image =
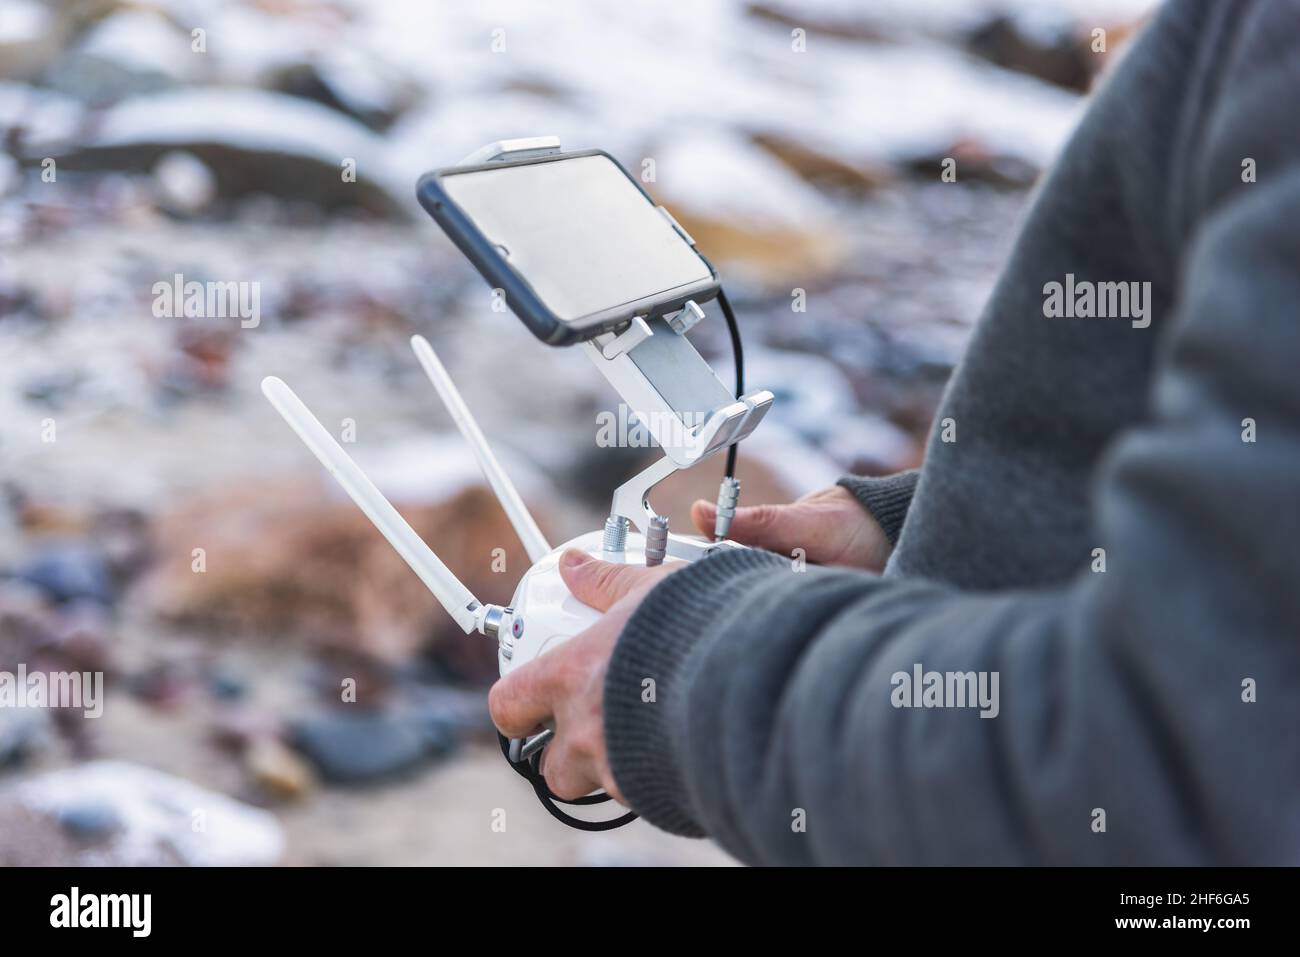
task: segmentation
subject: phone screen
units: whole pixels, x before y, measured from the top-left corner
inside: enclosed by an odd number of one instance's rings
[[[660,297],[713,279],[708,266],[612,159],[603,155],[587,155],[552,161],[443,175],[443,189],[559,319],[570,322],[650,297]]]

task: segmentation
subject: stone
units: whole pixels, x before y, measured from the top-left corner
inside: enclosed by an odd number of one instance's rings
[[[246,753],[247,767],[254,782],[262,792],[276,800],[297,800],[309,793],[314,785],[315,777],[310,766],[293,751],[275,737],[261,737],[253,741]]]
[[[127,98],[99,112],[93,134],[70,143],[37,141],[27,146],[28,159],[37,160],[46,155],[56,159],[59,170],[130,171],[153,168],[165,155],[180,150],[198,160],[213,174],[216,194],[223,201],[269,193],[284,202],[299,202],[321,211],[359,210],[379,218],[410,220],[413,215],[408,178],[391,168],[384,140],[347,116],[308,100],[261,90],[193,87]],[[341,177],[340,157],[352,158],[365,173],[348,182]]]
[[[1063,17],[1054,23],[1037,25],[1036,30],[1027,30],[1012,16],[999,16],[988,21],[972,32],[966,43],[971,52],[1001,67],[1030,75],[1053,84],[1081,92],[1087,92],[1101,58],[1090,52],[1087,35],[1076,30],[1074,25]]]
[[[244,698],[247,692],[247,685],[240,677],[228,671],[223,670],[212,674],[209,678],[209,688],[214,697],[222,701],[234,701]]]
[[[53,601],[61,603],[82,599],[111,605],[115,599],[115,592],[107,567],[100,552],[89,544],[73,541],[45,545],[17,569],[17,577],[38,587]]]
[[[340,711],[300,720],[291,726],[291,743],[307,757],[326,780],[337,784],[362,784],[390,779],[410,770],[422,762],[428,753],[429,735],[418,724],[383,712],[356,712]]]
[[[62,827],[77,840],[86,843],[95,843],[108,839],[121,825],[121,818],[116,808],[109,802],[90,800],[77,800],[72,803],[60,808],[56,816]]]
[[[48,711],[41,709],[35,710],[0,709],[0,770],[23,766],[48,745],[51,740],[51,724]]]
[[[193,216],[205,210],[216,199],[217,190],[216,179],[211,169],[191,153],[176,150],[162,154],[152,170],[158,199],[163,208],[174,213]]]
[[[857,194],[871,193],[887,186],[891,179],[891,172],[885,167],[865,161],[842,157],[779,133],[759,131],[752,134],[751,141],[773,155],[803,179],[820,188],[837,190]]]
[[[0,793],[0,824],[17,819],[28,822],[23,831],[40,831],[40,821],[50,821],[69,844],[61,848],[54,834],[43,839],[51,851],[42,862],[89,866],[269,866],[279,862],[286,846],[282,829],[272,814],[161,771],[122,761],[98,761],[43,773],[21,782]],[[0,825],[0,861],[28,858],[21,850],[10,852],[9,842],[22,842],[22,834]],[[74,838],[74,832],[98,837],[92,844]]]
[[[155,542],[159,561],[133,597],[168,624],[264,638],[271,634],[318,651],[346,651],[390,663],[430,651],[452,676],[468,681],[485,681],[497,676],[496,655],[490,643],[469,641],[392,548],[353,505],[334,493],[329,477],[313,473],[302,480],[269,480],[239,485],[196,498],[159,520]],[[409,494],[391,496],[405,517],[482,602],[508,603],[518,575],[493,572],[493,547],[501,547],[508,570],[527,568],[527,556],[490,490],[475,483],[435,491],[436,502],[415,502]],[[194,574],[191,553],[195,542],[205,543],[206,573]],[[466,450],[464,463],[476,479],[478,468]],[[369,470],[383,489],[382,470]]]

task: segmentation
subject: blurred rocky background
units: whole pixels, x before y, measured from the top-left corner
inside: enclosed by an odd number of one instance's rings
[[[672,0],[653,4],[324,0],[3,0],[0,24],[0,669],[104,671],[108,690],[103,714],[0,707],[0,864],[726,863],[720,850],[636,827],[586,836],[555,825],[496,752],[484,699],[496,667],[489,643],[461,635],[383,541],[329,483],[258,392],[264,374],[283,374],[330,427],[353,430],[353,453],[481,599],[507,600],[526,559],[406,345],[414,331],[433,341],[553,541],[597,527],[613,487],[652,458],[650,448],[597,448],[598,415],[618,401],[580,353],[541,346],[512,317],[492,311],[489,290],[413,201],[416,176],[496,139],[554,132],[569,148],[598,146],[613,152],[693,234],[724,275],[745,331],[748,385],[775,391],[778,405],[739,457],[747,502],[789,500],[849,470],[880,472],[916,465],[940,391],[982,306],[1033,185],[1076,121],[1089,88],[1150,11],[1150,0]],[[184,279],[258,284],[261,320],[156,317],[153,285]],[[655,501],[683,529],[690,499],[715,493],[718,468],[707,464],[664,485]],[[729,376],[725,329],[713,309],[691,338]]]

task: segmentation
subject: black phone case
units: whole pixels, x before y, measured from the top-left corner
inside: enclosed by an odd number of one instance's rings
[[[603,150],[592,149],[561,153],[513,161],[497,161],[476,165],[441,168],[422,175],[416,189],[419,202],[492,287],[504,290],[509,307],[541,341],[554,346],[562,346],[586,340],[628,322],[635,316],[653,317],[679,310],[688,301],[704,302],[716,297],[719,287],[717,273],[707,258],[695,250],[710,271],[710,280],[676,292],[665,298],[650,297],[634,301],[572,321],[562,320],[549,309],[528,283],[499,253],[495,247],[446,193],[441,177],[475,171],[558,161],[585,156],[598,155],[608,158],[631,182],[652,206],[657,206],[649,195],[616,159]]]

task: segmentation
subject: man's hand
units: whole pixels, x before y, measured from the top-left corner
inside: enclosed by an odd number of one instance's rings
[[[728,536],[735,541],[788,556],[797,548],[802,549],[807,560],[816,563],[857,568],[875,572],[881,572],[893,549],[877,522],[846,488],[835,486],[811,493],[788,505],[763,505],[737,508]],[[700,500],[692,506],[692,519],[701,532],[712,537],[717,510],[715,504]]]
[[[604,562],[572,549],[561,558],[559,573],[576,598],[605,614],[595,625],[495,683],[488,700],[494,724],[508,737],[517,738],[538,732],[549,718],[557,733],[545,750],[541,768],[551,791],[560,798],[574,799],[601,787],[621,803],[622,797],[610,772],[603,731],[603,689],[608,663],[623,626],[652,587],[683,564],[675,561],[653,568]],[[785,554],[802,547],[807,560],[879,571],[892,550],[879,525],[846,489],[835,487],[813,493],[789,505],[763,505],[738,509],[731,530],[733,540]],[[711,536],[717,507],[700,500],[692,508],[692,518],[705,534]]]
[[[552,718],[557,734],[543,751],[542,772],[551,791],[562,799],[575,799],[601,787],[621,803],[623,799],[610,772],[603,733],[603,687],[609,659],[624,624],[652,587],[684,563],[671,562],[655,567],[602,562],[574,549],[561,556],[560,573],[572,594],[587,605],[606,613],[596,624],[498,681],[490,690],[489,705],[492,718],[501,733],[513,739],[540,731],[543,722]]]

